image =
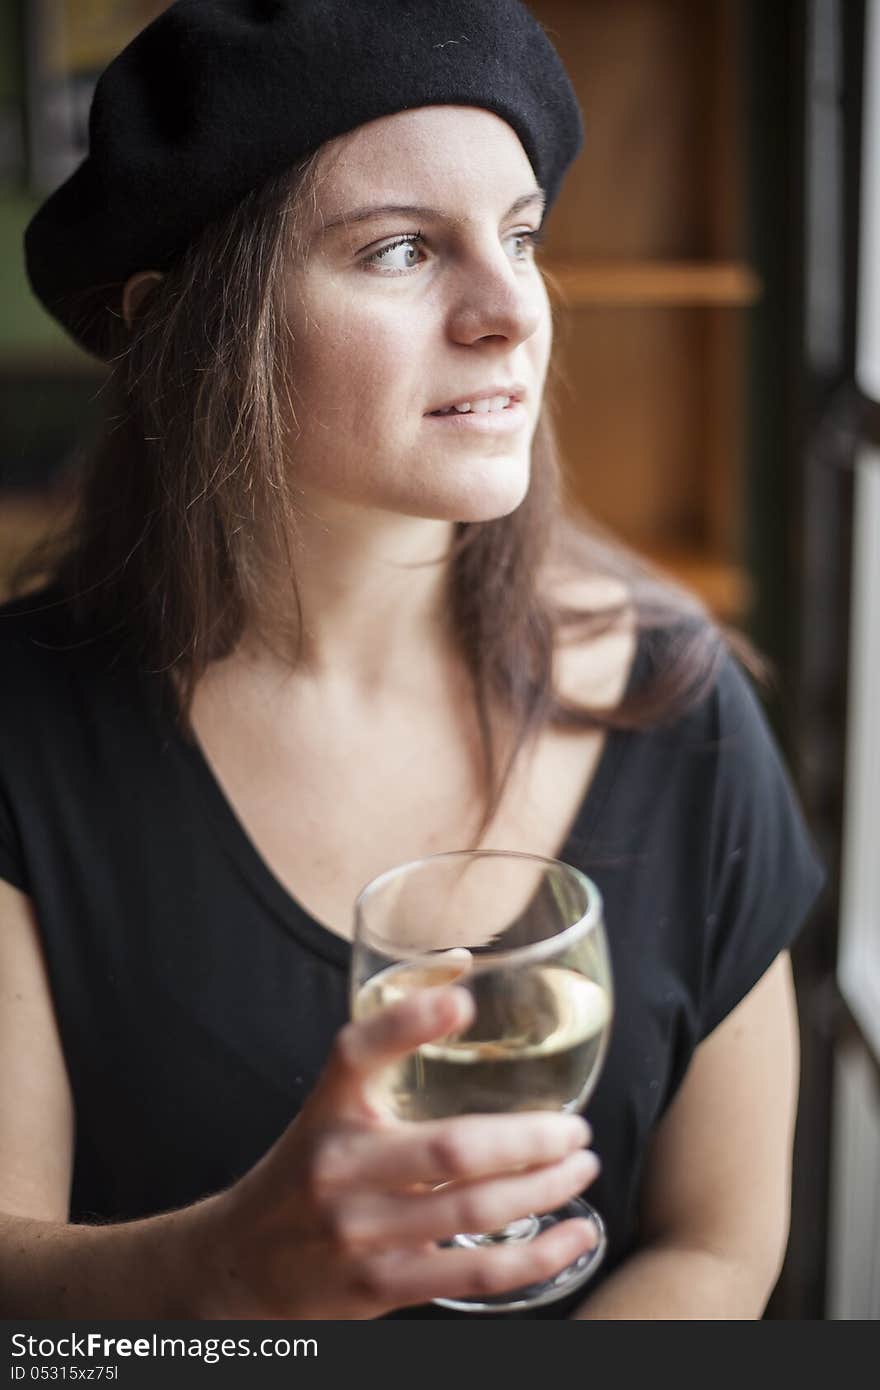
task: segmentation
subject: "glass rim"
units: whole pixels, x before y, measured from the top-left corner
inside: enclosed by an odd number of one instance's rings
[[[355,932],[352,945],[360,941],[376,949],[382,949],[380,942],[367,931],[363,908],[370,896],[395,878],[423,865],[449,859],[505,858],[526,860],[556,869],[562,869],[576,880],[586,895],[586,909],[580,917],[560,932],[527,945],[473,957],[468,975],[483,973],[509,963],[527,963],[556,955],[603,924],[603,900],[599,888],[585,873],[565,861],[524,851],[487,849],[445,851],[420,857],[394,866],[375,876],[359,891],[354,902]],[[445,951],[468,948],[440,947],[408,951],[395,949],[387,940],[383,945],[394,950],[398,960],[413,960],[441,954]]]

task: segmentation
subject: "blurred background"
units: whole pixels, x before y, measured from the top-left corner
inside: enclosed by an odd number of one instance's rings
[[[794,951],[802,1037],[802,1080],[789,1255],[766,1316],[783,1319],[876,1319],[880,1314],[880,851],[880,494],[880,0],[534,0],[531,6],[564,56],[585,112],[586,145],[550,221],[545,264],[552,274],[558,321],[558,409],[570,508],[585,510],[697,591],[721,618],[745,631],[775,664],[779,679],[767,706],[830,872],[828,889]],[[0,0],[0,598],[15,560],[61,506],[101,406],[102,367],[70,344],[30,295],[23,271],[21,237],[30,214],[84,154],[89,101],[97,72],[164,4],[151,0]]]

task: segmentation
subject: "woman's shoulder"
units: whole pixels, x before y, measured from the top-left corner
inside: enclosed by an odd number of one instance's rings
[[[588,629],[577,624],[556,623],[553,653],[553,682],[557,696],[567,702],[609,708],[615,707],[623,697],[628,685],[638,649],[638,629],[637,612],[627,585],[616,578],[555,568],[544,572],[542,594],[558,613],[564,609],[596,616]]]
[[[93,678],[110,669],[113,663],[111,644],[89,623],[76,613],[75,607],[59,587],[48,583],[25,593],[6,597],[0,605],[0,691],[7,710],[11,700],[19,712],[32,697],[43,703],[69,689],[69,683]]]
[[[679,602],[658,590],[662,603],[652,591],[648,599],[622,577],[568,571],[549,572],[542,591],[556,613],[554,644],[554,680],[557,693],[565,702],[613,710],[622,702],[645,704],[644,718],[638,717],[635,725],[665,724],[698,709],[705,719],[712,701],[718,698],[720,681],[727,690],[733,682],[735,695],[742,692],[736,657],[725,633],[696,600]]]
[[[71,617],[68,606],[59,590],[50,584],[26,593],[7,597],[0,603],[0,649],[4,664],[4,672],[8,672],[10,662],[18,666],[29,657],[38,662],[42,654],[52,650],[71,633]]]

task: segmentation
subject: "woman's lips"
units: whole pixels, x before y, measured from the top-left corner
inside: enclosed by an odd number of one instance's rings
[[[451,432],[469,432],[485,433],[493,435],[511,433],[521,428],[527,422],[528,412],[522,402],[514,400],[502,410],[483,413],[468,412],[464,413],[454,412],[447,414],[428,413],[424,418],[428,421]]]

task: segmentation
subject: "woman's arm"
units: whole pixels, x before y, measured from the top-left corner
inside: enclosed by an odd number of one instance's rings
[[[779,1274],[788,1241],[792,1152],[799,1077],[799,1048],[796,1005],[789,955],[784,951],[739,1005],[697,1049],[684,1080],[654,1136],[646,1162],[642,1207],[643,1245],[571,1316],[581,1319],[760,1319]]]
[[[197,1221],[192,1210],[183,1220],[178,1213],[118,1226],[70,1226],[67,1221],[72,1165],[74,1125],[73,1104],[32,903],[26,895],[0,879],[0,1315],[7,1317],[74,1317],[98,1310],[106,1316],[190,1317],[196,1253],[189,1254]]]
[[[206,1211],[204,1247],[209,1247],[210,1231],[207,1215],[215,1198],[210,1198],[198,1206],[130,1223],[101,1226],[68,1224],[0,1213],[0,1316],[7,1318],[49,1318],[72,1319],[94,1316],[114,1318],[189,1319],[197,1318],[206,1258],[201,1253],[196,1228],[201,1210]]]
[[[399,1307],[437,1297],[497,1293],[559,1272],[596,1241],[580,1222],[564,1222],[528,1246],[448,1252],[435,1243],[463,1229],[490,1229],[535,1210],[550,1210],[576,1193],[596,1174],[596,1160],[583,1149],[590,1133],[581,1118],[560,1114],[465,1116],[411,1126],[378,1117],[370,1099],[377,1075],[400,1057],[466,1023],[474,1006],[461,989],[423,990],[365,1020],[347,1023],[338,1033],[329,1060],[299,1114],[262,1158],[228,1190],[176,1211],[121,1225],[66,1225],[73,1151],[73,1105],[32,905],[26,896],[0,879],[0,1314],[8,1317],[287,1318],[374,1318]]]

